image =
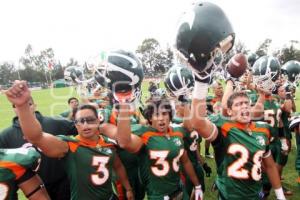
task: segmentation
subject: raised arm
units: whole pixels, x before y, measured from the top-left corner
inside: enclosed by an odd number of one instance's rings
[[[68,146],[67,143],[50,134],[43,132],[41,125],[35,116],[34,112],[31,111],[28,102],[31,98],[31,94],[26,82],[27,81],[15,81],[14,85],[9,89],[6,92],[7,99],[15,106],[18,114],[19,120],[21,127],[24,136],[29,142],[38,147],[42,150],[44,154],[50,157],[63,157],[68,150]]]
[[[142,139],[139,137],[133,134],[131,134],[130,117],[130,105],[121,103],[118,117],[118,121],[117,128],[118,128],[117,133],[117,140],[120,147],[130,152],[134,153],[140,150],[143,145]]]
[[[256,103],[255,104],[251,109],[251,116],[252,120],[262,119],[264,116],[264,107],[265,97],[265,93],[261,92],[263,91],[258,90],[259,94],[259,96]]]
[[[227,116],[228,116],[227,111],[228,107],[227,109],[227,101],[230,96],[230,94],[231,96],[234,90],[234,83],[232,79],[230,79],[226,81],[226,84],[221,104],[222,104],[222,112],[221,110],[222,115]]]
[[[216,139],[217,135],[217,129],[215,125],[206,118],[207,113],[206,108],[206,98],[208,91],[208,85],[209,84],[196,81],[193,93],[192,105],[191,112],[191,121],[194,129],[198,132],[200,136],[207,140],[212,141]]]

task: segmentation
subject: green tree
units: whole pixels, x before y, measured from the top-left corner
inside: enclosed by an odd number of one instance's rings
[[[62,79],[64,78],[64,71],[63,67],[59,61],[58,63],[54,65],[52,72],[51,70],[52,76],[52,78],[53,80]]]
[[[159,75],[165,72],[167,68],[171,66],[172,64],[173,55],[170,49],[164,52],[159,43],[156,39],[152,38],[146,38],[142,43],[137,49],[136,52],[138,56],[141,60],[144,68],[144,73],[148,76],[154,76]]]
[[[290,44],[286,45],[285,45],[280,49],[276,51],[273,52],[273,55],[277,57],[279,60],[282,65],[288,61],[292,60],[296,60],[300,61],[300,51],[295,44],[298,44],[299,42],[300,41],[292,40],[291,39]]]
[[[11,82],[16,79],[17,79],[17,75],[15,70],[15,66],[11,63],[5,62],[0,65],[0,84],[3,85],[9,84]]]
[[[257,49],[255,53],[260,57],[268,54],[269,49],[270,45],[272,42],[272,40],[268,38],[264,40],[265,41],[261,43]]]

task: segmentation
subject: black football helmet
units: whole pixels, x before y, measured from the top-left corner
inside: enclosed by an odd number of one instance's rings
[[[64,71],[64,78],[66,82],[73,83],[79,83],[83,81],[84,79],[84,68],[79,66],[71,66],[67,67]]]
[[[260,57],[255,53],[250,53],[247,57],[248,62],[249,64],[249,68],[250,68],[254,65],[255,61]]]
[[[270,91],[271,92],[275,86],[275,82],[279,76],[280,74],[280,69],[281,67],[279,62],[278,59],[272,56],[262,56],[255,62],[252,68],[253,81],[255,85],[257,85],[266,91]]]
[[[139,97],[140,89],[142,81],[144,77],[143,67],[141,62],[136,55],[131,52],[122,50],[113,51],[108,53],[107,57],[106,66],[104,72],[105,81],[107,86],[113,93],[116,98],[122,94],[127,94],[131,91],[134,95],[133,100],[137,97]],[[99,76],[101,80],[103,78]]]
[[[289,82],[294,83],[296,83],[300,81],[300,62],[296,60],[292,60],[287,62],[282,66],[282,68],[286,74]]]
[[[194,77],[191,70],[180,64],[175,64],[174,66],[169,69],[165,78],[164,83],[166,88],[171,95],[178,97],[181,95],[187,95],[191,93],[193,89],[194,85]]]
[[[197,2],[192,5],[192,8],[183,14],[179,20],[175,44],[177,55],[180,59],[186,61],[200,80],[207,79],[210,75],[216,66],[220,66],[223,60],[223,54],[229,51],[233,47],[235,35],[230,22],[226,15],[220,7],[210,2]]]

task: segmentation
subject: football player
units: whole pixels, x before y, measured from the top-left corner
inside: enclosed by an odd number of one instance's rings
[[[175,64],[172,68],[169,69],[164,81],[166,87],[170,94],[177,99],[175,105],[175,109],[176,113],[172,120],[173,124],[177,124],[179,126],[184,126],[185,130],[183,139],[184,141],[184,146],[189,158],[191,161],[198,178],[201,184],[203,192],[204,190],[205,192],[204,173],[202,167],[202,165],[208,177],[209,175],[210,177],[211,169],[200,157],[199,148],[198,146],[200,142],[201,138],[196,131],[195,132],[189,122],[190,99],[190,95],[192,90],[194,86],[194,79],[193,75],[191,71],[185,67],[179,64]],[[187,192],[187,196],[190,197],[192,193],[193,188],[193,184],[188,176],[185,174],[185,191]]]
[[[4,149],[0,149],[0,199],[10,200],[17,199],[15,191],[19,188],[23,191],[27,199],[32,200],[49,200],[50,198],[40,178],[33,171],[39,164],[40,155],[35,149],[30,147],[30,148]]]
[[[159,99],[161,100],[153,101],[147,105],[144,111],[144,115],[150,125],[148,126],[141,126],[131,130],[130,123],[130,113],[128,104],[121,103],[118,118],[118,129],[117,140],[120,146],[130,152],[134,153],[138,153],[139,159],[140,176],[146,189],[147,198],[151,200],[154,199],[166,199],[181,198],[183,193],[180,181],[180,163],[191,180],[194,186],[196,200],[202,199],[203,193],[197,177],[194,170],[191,162],[188,157],[187,153],[184,149],[183,135],[184,131],[181,127],[171,127],[170,123],[172,119],[172,107],[167,99]]]
[[[142,79],[143,81],[143,68],[141,62],[136,55],[131,52],[123,50],[118,50],[109,53],[107,59],[107,64],[104,70],[103,76],[108,84],[106,85],[111,92],[111,106],[101,111],[103,114],[104,123],[108,123],[116,126],[118,121],[118,106],[114,106],[114,102],[116,104],[124,98],[129,97],[135,106],[139,102],[140,94],[139,95]],[[145,190],[142,183],[140,183],[138,175],[138,156],[125,150],[121,148],[117,148],[118,155],[119,155],[122,162],[127,164],[123,166],[125,167],[128,177],[130,183],[132,187],[135,199],[140,200],[144,199],[145,194]],[[130,124],[134,126],[141,123],[145,123],[145,120],[142,115],[139,109],[134,109],[130,119]],[[121,200],[126,198],[126,190],[121,184],[119,180],[116,180],[117,191],[119,199]],[[116,137],[112,134],[108,135],[113,138]]]
[[[274,187],[278,199],[285,199],[279,178],[278,172],[268,149],[270,133],[267,125],[251,122],[251,112],[250,101],[246,93],[236,92],[228,96],[226,113],[230,118],[225,118],[221,115],[213,116],[210,122],[206,117],[206,98],[214,69],[222,59],[222,55],[228,51],[233,45],[234,37],[233,30],[229,21],[222,9],[215,5],[207,2],[196,2],[191,12],[186,12],[185,16],[189,16],[182,19],[185,23],[182,23],[177,33],[176,49],[180,52],[179,56],[193,69],[196,81],[192,101],[192,124],[196,131],[205,139],[211,141],[214,147],[218,170],[218,176],[216,182],[220,199],[258,199],[261,187],[261,167],[263,162]],[[226,96],[226,89],[223,95]]]
[[[275,83],[280,77],[280,69],[281,67],[279,61],[275,57],[269,56],[262,56],[254,63],[253,68],[253,80],[254,84],[260,86],[265,92],[265,100],[263,104],[264,112],[263,121],[269,124],[271,128],[271,138],[270,149],[272,153],[273,158],[276,163],[279,174],[282,168],[281,165],[284,164],[282,160],[283,158],[282,151],[287,151],[287,145],[286,140],[280,140],[280,135],[283,135],[283,128],[280,128],[280,122],[282,125],[282,111],[279,104],[276,100],[272,95],[272,91],[274,90],[276,85]],[[269,192],[272,186],[265,175],[263,179],[264,185],[264,190],[265,196],[268,196]],[[286,195],[292,195],[291,191],[285,188],[283,188]],[[290,108],[285,108],[290,106],[284,104],[283,109],[286,110],[290,110]]]
[[[127,191],[126,194],[128,199],[133,199],[132,189],[128,181],[125,169],[118,156],[115,152],[115,145],[113,141],[104,136],[99,133],[99,122],[97,110],[94,106],[88,105],[83,105],[79,107],[75,115],[75,122],[78,133],[77,137],[70,137],[64,136],[56,137],[48,133],[43,132],[39,122],[30,110],[28,103],[31,97],[30,91],[25,81],[15,81],[14,85],[6,91],[8,100],[15,105],[19,115],[20,124],[25,138],[33,144],[41,149],[45,155],[52,157],[61,159],[71,185],[71,199],[114,199],[115,197],[111,183],[112,171],[113,168]]]
[[[298,173],[298,177],[296,181],[300,187],[300,126],[299,128],[300,120],[300,113],[294,113],[290,121],[290,123],[289,127],[291,131],[295,132],[296,142],[297,148],[297,152],[295,164],[295,168]]]
[[[63,169],[62,161],[57,159],[46,157],[41,151],[41,162],[40,166],[37,170],[38,175],[40,176],[44,183],[48,193],[51,199],[56,200],[62,200],[70,198],[70,188],[69,183],[67,179],[67,175]],[[64,134],[69,135],[76,135],[77,131],[73,122],[65,119],[49,117],[45,116],[36,110],[36,105],[32,98],[26,103],[30,106],[30,111],[34,114],[45,132],[49,132],[54,135]],[[3,130],[0,134],[0,148],[14,148],[34,146],[24,137],[20,126],[19,115],[18,111],[15,105],[12,105],[13,109],[17,116],[13,118],[11,126]]]

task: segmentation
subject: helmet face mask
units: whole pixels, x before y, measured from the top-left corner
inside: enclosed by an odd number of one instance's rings
[[[292,83],[297,84],[300,80],[300,62],[295,60],[293,60],[286,62],[282,67],[282,68],[284,71],[289,82]]]
[[[175,47],[180,60],[183,60],[185,64],[193,70],[199,79],[205,79],[209,77],[211,73],[215,71],[215,69],[221,66],[223,59],[223,54],[229,51],[233,47],[234,39],[234,33],[230,23],[222,9],[214,4],[207,2],[198,2],[193,4],[192,9],[183,14],[179,22],[176,38],[176,43]]]
[[[194,78],[192,72],[187,68],[182,65],[178,64],[175,64],[174,66],[169,69],[164,81],[166,87],[168,92],[169,92],[171,97],[178,97],[182,95],[186,96],[191,94],[194,86]]]
[[[112,92],[115,103],[118,103],[123,102],[136,104],[140,101],[141,95],[141,90],[138,88],[124,92]]]
[[[280,74],[280,64],[278,60],[274,57],[270,56],[263,56],[256,61],[253,66],[253,83],[262,89],[268,92],[270,92],[274,89],[275,85],[275,82],[278,78]]]

